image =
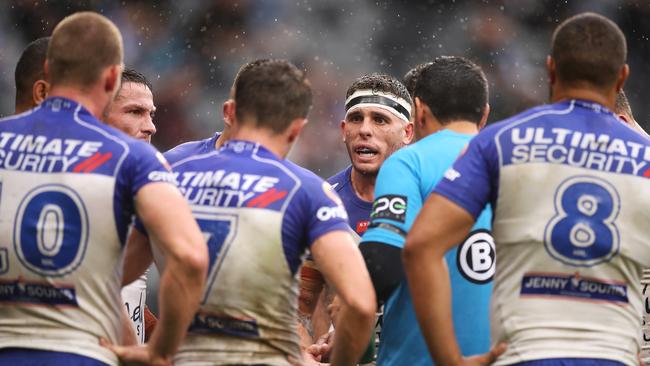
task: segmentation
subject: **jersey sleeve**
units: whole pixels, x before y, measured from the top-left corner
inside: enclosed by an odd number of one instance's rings
[[[139,143],[130,145],[131,152],[125,163],[122,174],[122,179],[128,182],[128,184],[123,185],[126,192],[130,197],[134,198],[139,190],[147,184],[155,182],[165,182],[175,184],[175,179],[169,165],[163,155],[154,148],[148,144],[137,142]],[[141,233],[147,235],[146,229],[137,216],[136,216],[132,223]]]
[[[150,183],[159,182],[166,182],[171,184],[175,184],[175,180],[170,166],[163,155],[150,145],[143,142],[139,142],[130,146],[132,150],[129,155],[130,159],[124,173],[126,174],[130,182],[129,188],[131,196],[135,197],[138,191],[144,186]]]
[[[420,189],[420,180],[417,161],[411,158],[406,149],[395,153],[382,164],[375,184],[375,198],[368,231],[363,235],[362,242],[379,242],[402,248],[408,231],[412,225],[422,205],[423,198]]]
[[[498,155],[492,139],[492,133],[488,130],[481,133],[471,140],[466,151],[459,157],[452,167],[446,171],[443,178],[434,189],[434,192],[443,196],[460,206],[468,212],[476,219],[488,203],[492,202],[494,208],[497,190],[498,172]]]
[[[339,197],[329,184],[323,181],[318,182],[306,182],[297,193],[296,197],[287,208],[283,224],[283,235],[285,238],[284,242],[297,242],[301,243],[308,248],[321,236],[330,232],[340,230],[349,231],[348,217],[344,207]]]

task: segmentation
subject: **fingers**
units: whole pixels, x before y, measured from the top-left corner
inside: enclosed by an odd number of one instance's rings
[[[498,345],[491,349],[489,353],[492,357],[491,362],[494,362],[499,356],[505,352],[507,348],[507,344],[504,342],[502,342],[498,344]]]
[[[289,363],[293,366],[305,366],[301,359],[299,360],[291,356],[287,356],[287,359]]]
[[[117,345],[114,345],[104,338],[100,336],[99,341],[100,346],[104,347],[110,350],[114,353],[120,358],[123,353],[123,348]]]

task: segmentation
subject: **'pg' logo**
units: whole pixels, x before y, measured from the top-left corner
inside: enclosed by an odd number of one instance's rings
[[[459,245],[457,252],[457,266],[461,274],[468,280],[474,283],[480,284],[484,284],[491,281],[495,272],[495,265],[496,255],[494,241],[489,231],[481,229],[471,232],[465,241]]]

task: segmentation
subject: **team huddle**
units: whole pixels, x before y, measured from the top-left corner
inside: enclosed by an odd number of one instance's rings
[[[303,71],[286,60],[260,59],[241,66],[223,106],[224,129],[205,139],[186,142],[162,154],[149,144],[155,132],[152,84],[138,71],[123,68],[122,34],[111,21],[95,12],[78,12],[60,21],[51,36],[30,43],[16,66],[16,114],[0,120],[0,256],[0,365],[427,365],[638,365],[646,360],[641,352],[642,270],[650,266],[650,247],[647,243],[650,200],[650,139],[635,121],[622,88],[628,76],[626,38],[615,23],[595,13],[583,13],[563,21],[554,31],[547,63],[551,102],[485,127],[490,112],[488,80],[479,66],[461,56],[442,56],[412,68],[402,80],[377,72],[354,79],[347,90],[340,130],[351,165],[326,181],[285,158],[304,128],[312,102],[312,88]],[[154,263],[160,274],[157,318],[145,307],[147,270]]]

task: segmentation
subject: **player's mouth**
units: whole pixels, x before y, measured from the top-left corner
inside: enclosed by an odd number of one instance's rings
[[[364,159],[371,159],[378,155],[378,150],[372,148],[370,147],[364,146],[362,147],[358,147],[355,149],[355,153],[360,157]]]

